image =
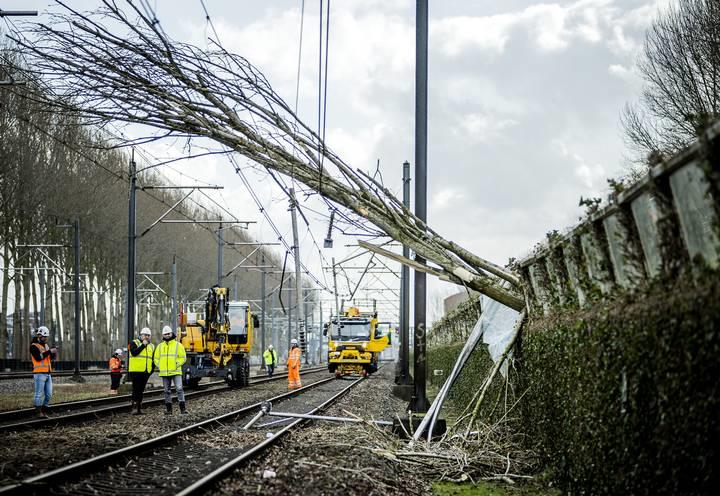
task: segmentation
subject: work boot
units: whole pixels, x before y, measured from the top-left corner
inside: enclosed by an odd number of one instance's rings
[[[172,403],[165,403],[166,409],[165,415],[172,415]]]
[[[43,414],[46,418],[50,418],[50,416],[51,416],[48,408],[47,405],[44,405],[40,407]]]
[[[188,413],[186,409],[186,405],[185,402],[179,402],[180,413],[183,415],[189,414]]]
[[[35,413],[37,418],[45,419],[48,418],[46,414],[43,411],[42,405],[37,407],[35,407]]]
[[[138,415],[142,414],[141,407],[141,403],[137,401],[133,401],[131,411],[132,409],[131,414],[134,415]]]

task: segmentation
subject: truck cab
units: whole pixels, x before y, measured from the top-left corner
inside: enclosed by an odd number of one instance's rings
[[[363,313],[356,307],[350,307],[338,320],[337,316],[324,326],[324,334],[329,335],[328,352],[328,369],[338,377],[349,375],[368,375],[378,370],[379,355],[390,343],[390,333],[385,334],[380,330],[376,313]]]

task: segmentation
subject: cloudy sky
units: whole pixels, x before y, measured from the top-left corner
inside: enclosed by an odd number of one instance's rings
[[[578,197],[603,194],[607,178],[622,174],[625,152],[618,116],[625,102],[635,99],[641,86],[634,67],[648,23],[668,0],[590,0],[543,2],[524,0],[438,0],[430,2],[428,220],[437,231],[480,255],[502,264],[529,251],[549,230],[565,228],[578,219]],[[379,158],[386,183],[399,192],[402,161],[413,162],[414,104],[414,2],[407,0],[335,0],[331,2],[327,127],[327,144],[353,166],[372,170]],[[263,71],[280,94],[291,103],[295,98],[302,0],[205,0],[221,41],[228,50],[242,54]],[[178,173],[227,186],[222,200],[239,218],[262,219],[225,159],[205,159],[176,166],[165,174],[187,183]],[[150,0],[166,32],[173,38],[205,46],[211,33],[199,0]],[[305,121],[316,122],[319,0],[306,0],[301,71],[298,112]],[[251,177],[282,233],[290,234],[289,214],[281,193],[260,175]],[[305,229],[301,229],[303,259],[313,272],[321,273],[318,250],[312,245]],[[47,8],[47,0],[2,0],[3,9]],[[343,246],[355,240],[336,239],[334,250],[324,250],[324,256],[342,258],[352,249]],[[275,237],[263,221],[251,230],[258,239],[270,241]],[[316,239],[323,239],[328,225],[309,214]],[[446,293],[451,290],[433,281],[430,293]],[[97,1],[73,0],[71,5],[91,8]],[[151,151],[158,155],[165,152],[157,145]]]

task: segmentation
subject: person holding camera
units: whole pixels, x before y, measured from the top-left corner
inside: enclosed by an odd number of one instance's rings
[[[50,334],[49,329],[44,326],[40,326],[31,342],[30,351],[33,367],[34,389],[34,404],[36,412],[36,416],[40,418],[47,418],[46,409],[51,399],[53,390],[52,384],[51,367],[51,360],[57,356],[57,348],[49,346],[47,342]]]

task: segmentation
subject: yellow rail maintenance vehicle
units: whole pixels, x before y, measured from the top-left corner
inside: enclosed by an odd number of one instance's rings
[[[183,367],[183,382],[190,387],[196,387],[203,377],[211,377],[224,378],[229,385],[237,387],[249,385],[250,363],[249,356],[253,341],[254,330],[259,327],[259,320],[251,311],[248,302],[229,300],[230,289],[216,286],[209,289],[206,297],[204,313],[187,313],[181,310],[180,320],[181,330],[180,334],[182,345],[186,348],[187,359]]]
[[[358,307],[351,307],[342,314],[338,322],[337,317],[324,325],[324,335],[330,334],[328,346],[328,369],[338,377],[349,375],[368,375],[378,370],[379,355],[391,342],[390,333],[384,334],[378,326],[377,312],[362,313]]]

